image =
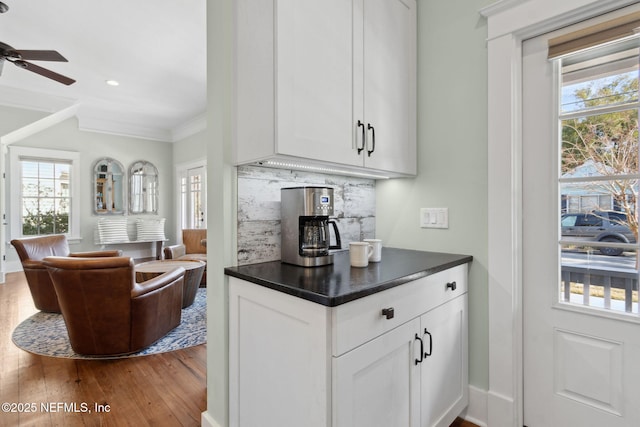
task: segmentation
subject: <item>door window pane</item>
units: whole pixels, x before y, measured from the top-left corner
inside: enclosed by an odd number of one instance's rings
[[[559,302],[634,314],[638,315],[638,219],[637,198],[640,175],[638,161],[638,43],[627,41],[563,58],[561,67],[560,115],[559,192],[561,200],[560,225],[560,273]]]

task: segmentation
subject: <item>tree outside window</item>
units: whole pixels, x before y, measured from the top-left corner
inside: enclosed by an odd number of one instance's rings
[[[572,173],[580,168],[590,167],[592,176],[610,178],[605,180],[598,180],[583,186],[585,190],[595,196],[610,195],[610,200],[603,206],[594,206],[594,210],[618,210],[626,213],[627,224],[638,239],[637,201],[638,191],[638,180],[629,177],[638,174],[638,70],[594,80],[574,86],[570,96],[571,100],[565,108],[569,110],[583,111],[584,115],[562,120],[562,156],[561,170],[563,175]]]
[[[637,246],[639,229],[638,218],[638,189],[640,178],[638,116],[640,103],[639,96],[639,65],[640,51],[637,38],[585,50],[563,58],[561,62],[561,95],[559,101],[560,172],[559,185],[562,219],[560,245],[561,276],[559,298],[561,302],[638,314],[638,272],[640,261]],[[577,223],[569,224],[573,218]]]
[[[42,160],[29,160],[21,160],[21,180],[22,210],[21,214],[22,234],[26,236],[34,235],[61,234],[69,232],[70,200],[70,181],[71,165],[67,162],[61,162]]]

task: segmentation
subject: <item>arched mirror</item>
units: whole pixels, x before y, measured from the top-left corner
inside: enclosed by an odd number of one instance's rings
[[[114,159],[110,158],[102,158],[97,161],[94,166],[94,197],[93,201],[94,205],[94,212],[97,214],[123,214],[125,210],[124,203],[125,180],[124,169],[121,163]]]
[[[157,169],[152,163],[145,161],[135,161],[129,169],[130,192],[129,193],[129,210],[131,214],[138,214],[149,213],[156,214],[158,210],[158,173]]]

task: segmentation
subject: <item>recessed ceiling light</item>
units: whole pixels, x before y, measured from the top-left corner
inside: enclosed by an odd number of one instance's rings
[[[118,86],[119,84],[119,82],[115,80],[107,80],[104,82],[108,85],[113,86]]]

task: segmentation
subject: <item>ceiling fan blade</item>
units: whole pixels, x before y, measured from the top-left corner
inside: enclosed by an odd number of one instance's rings
[[[20,60],[17,60],[12,62],[17,66],[43,76],[54,80],[66,85],[74,84],[75,80],[52,71],[28,62]]]
[[[15,50],[20,56],[21,60],[32,60],[51,61],[68,62],[66,58],[56,51],[50,50]]]

